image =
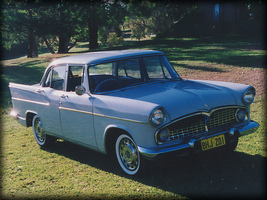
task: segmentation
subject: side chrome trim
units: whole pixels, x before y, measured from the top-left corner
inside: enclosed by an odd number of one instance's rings
[[[35,101],[24,99],[12,97],[12,100],[23,101],[24,102],[37,104],[47,106],[51,105],[48,103],[46,103]]]
[[[101,114],[94,113],[95,116],[104,117],[108,118],[113,119],[124,121],[136,123],[145,124],[149,124],[146,122],[140,121],[128,119],[115,117],[111,116],[109,116]]]
[[[108,118],[118,120],[130,122],[144,124],[149,124],[146,122],[140,121],[129,119],[124,118],[120,118],[112,116],[105,115],[91,112],[81,110],[68,108],[64,107],[59,107],[59,109],[69,111],[81,113],[93,115],[95,116]]]
[[[60,110],[63,110],[75,112],[86,114],[88,114],[92,115],[94,113],[90,112],[81,110],[74,109],[63,107],[59,107]]]

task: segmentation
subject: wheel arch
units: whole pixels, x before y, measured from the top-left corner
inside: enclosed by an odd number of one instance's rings
[[[109,125],[105,130],[104,138],[104,142],[105,152],[108,154],[112,153],[115,149],[114,149],[116,141],[116,140],[121,134],[125,134],[132,138],[134,141],[134,139],[131,133],[127,128],[114,125]]]
[[[32,125],[32,121],[34,116],[37,115],[39,116],[40,119],[40,117],[37,112],[29,110],[27,111],[26,112],[26,125],[27,127],[31,127]]]

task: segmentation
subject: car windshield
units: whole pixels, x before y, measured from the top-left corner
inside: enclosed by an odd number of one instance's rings
[[[158,81],[167,80],[167,81],[181,79],[176,72],[172,67],[164,56],[150,56],[148,57],[141,57],[122,60],[90,66],[89,71],[89,79],[90,89],[91,93],[98,93],[127,88],[142,84]]]

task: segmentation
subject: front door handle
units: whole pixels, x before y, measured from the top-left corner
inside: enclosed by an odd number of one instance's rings
[[[43,91],[45,90],[40,89],[39,88],[36,92],[40,94],[45,92]]]
[[[62,93],[61,98],[68,98],[68,95],[63,94]]]

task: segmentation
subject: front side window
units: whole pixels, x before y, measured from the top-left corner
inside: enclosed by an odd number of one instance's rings
[[[123,76],[137,78],[141,78],[140,62],[140,59],[127,59],[129,60],[118,61],[118,76]]]
[[[147,57],[143,59],[145,64],[149,80],[150,79],[154,79],[152,78],[158,79],[167,78],[171,78],[171,77],[165,65],[163,65],[160,59],[160,57],[156,56],[152,57]]]

